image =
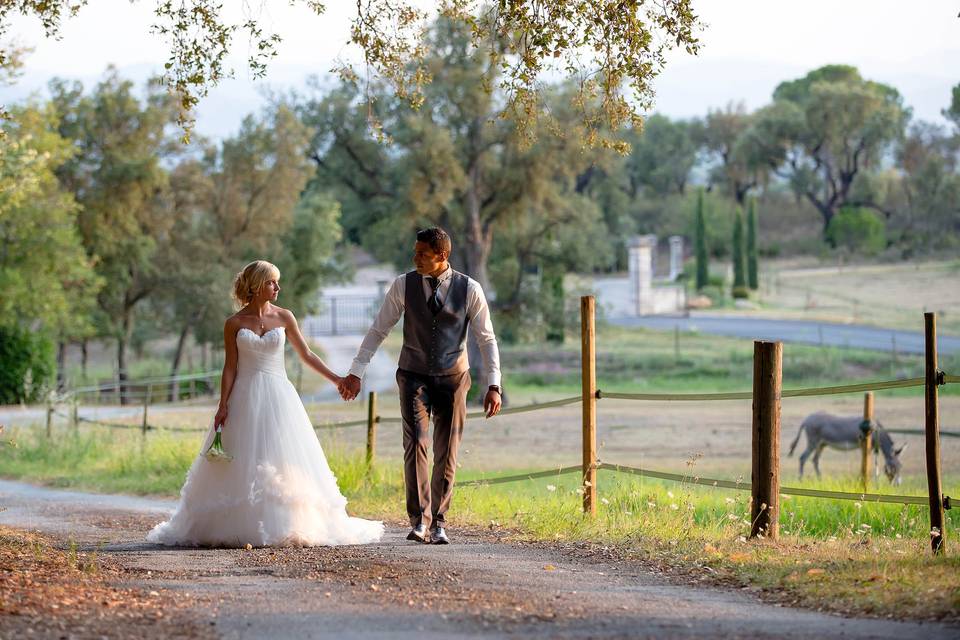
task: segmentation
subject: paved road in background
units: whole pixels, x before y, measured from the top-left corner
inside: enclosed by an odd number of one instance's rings
[[[690,317],[668,316],[653,316],[639,317],[619,316],[607,318],[610,323],[621,326],[638,327],[671,332],[676,326],[682,331],[688,331],[758,340],[778,340],[791,343],[857,348],[892,352],[895,348],[898,353],[924,354],[924,339],[922,333],[861,325],[806,321],[690,314]],[[938,351],[940,355],[960,353],[960,337],[940,335],[938,339]]]

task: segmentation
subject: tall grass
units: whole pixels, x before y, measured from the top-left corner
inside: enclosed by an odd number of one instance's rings
[[[464,486],[457,489],[451,514],[454,521],[522,530],[539,537],[607,539],[625,541],[639,537],[668,541],[736,539],[749,533],[749,492],[639,478],[602,470],[598,478],[599,518],[587,520],[581,516],[582,489],[577,474],[499,485]],[[61,487],[74,487],[105,492],[176,496],[202,442],[201,434],[150,433],[145,441],[139,432],[93,428],[80,431],[62,429],[49,442],[39,429],[16,430],[0,446],[0,474]],[[929,531],[926,507],[867,503],[786,496],[781,500],[781,530],[784,535],[805,538],[881,538],[926,540]],[[399,462],[384,461],[369,471],[362,456],[328,444],[325,451],[344,494],[348,496],[353,513],[404,520],[402,467]],[[860,491],[855,477],[804,483],[808,487],[854,492]],[[923,477],[907,477],[897,493],[923,495],[926,486]],[[960,512],[947,511],[949,531],[960,527]],[[460,481],[483,476],[465,469],[459,475]],[[505,475],[525,470],[504,470]]]

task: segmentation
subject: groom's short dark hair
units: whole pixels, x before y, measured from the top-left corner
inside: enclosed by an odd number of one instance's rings
[[[437,227],[430,228],[419,230],[416,235],[416,241],[429,244],[431,248],[434,252],[445,252],[449,255],[452,249],[452,243],[449,235],[442,229]]]

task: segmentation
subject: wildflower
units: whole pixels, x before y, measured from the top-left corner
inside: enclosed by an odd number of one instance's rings
[[[609,504],[609,500],[605,498],[601,498],[601,502],[605,505],[607,505]]]
[[[733,504],[737,501],[734,498],[728,497],[724,499],[727,504]]]
[[[678,510],[679,508],[677,504],[676,503],[672,503],[669,507],[673,510]]]
[[[551,492],[557,491],[556,490],[556,486],[552,484],[548,484],[546,487],[547,490]]]
[[[650,508],[656,508],[656,506],[657,506],[655,502],[648,501],[646,505]]]
[[[728,519],[734,521],[739,519],[739,517],[738,515],[733,513],[729,513],[727,516]]]
[[[869,525],[865,523],[862,523],[860,526],[861,530],[862,529],[868,530],[873,528]]]
[[[222,445],[221,433],[222,425],[217,425],[215,436],[213,441],[204,454],[204,456],[207,460],[212,462],[217,461],[229,461],[233,459],[233,456],[225,452]]]
[[[668,497],[673,498],[674,496],[674,494],[670,491],[667,492]]]

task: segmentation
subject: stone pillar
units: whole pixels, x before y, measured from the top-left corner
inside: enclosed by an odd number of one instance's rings
[[[657,244],[655,235],[647,235],[643,236],[635,236],[628,246],[628,260],[632,300],[637,315],[647,315],[654,312],[653,288],[653,254]]]
[[[669,245],[670,255],[669,264],[669,280],[672,282],[676,280],[681,273],[683,268],[683,240],[682,236],[675,235],[669,237]]]

